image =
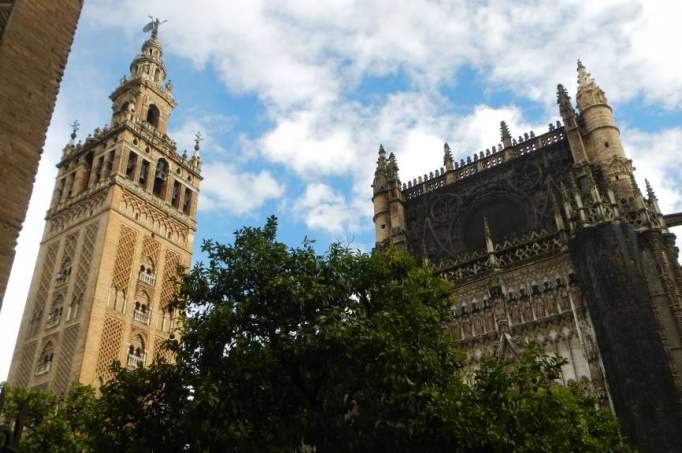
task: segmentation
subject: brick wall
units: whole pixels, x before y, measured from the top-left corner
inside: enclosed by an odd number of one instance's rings
[[[0,192],[4,197],[0,207],[0,309],[13,259],[16,240],[24,220],[47,130],[82,6],[84,0],[52,0],[48,1],[16,0],[10,14],[4,14],[1,19],[6,22],[0,38]],[[0,0],[4,4],[10,3]]]

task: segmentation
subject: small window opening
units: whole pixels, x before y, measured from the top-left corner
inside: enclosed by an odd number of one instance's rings
[[[173,187],[172,200],[171,202],[173,207],[177,208],[179,207],[180,191],[181,186],[179,182],[175,180]]]
[[[184,197],[183,206],[183,211],[186,215],[190,215],[192,200],[193,192],[188,188],[186,188]]]
[[[140,174],[138,181],[141,186],[146,187],[149,170],[149,161],[143,160],[141,165],[141,169]]]
[[[95,182],[99,181],[102,175],[104,156],[100,156],[97,160],[96,162],[95,169]]]
[[[168,164],[164,159],[160,159],[157,164],[156,169],[154,181],[153,190],[154,195],[159,197],[164,198],[166,190],[166,184],[168,169]]]
[[[159,123],[160,113],[159,109],[153,104],[149,106],[149,107],[146,120],[147,122],[155,127],[158,127]]]
[[[52,362],[54,354],[54,345],[50,340],[43,349],[38,362],[35,374],[40,375],[50,372]]]
[[[136,164],[137,166],[137,153],[136,155],[133,151],[129,152],[128,160],[126,168],[126,177],[130,179],[132,179],[134,175]]]

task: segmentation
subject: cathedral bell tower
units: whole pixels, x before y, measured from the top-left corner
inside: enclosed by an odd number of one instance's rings
[[[201,169],[199,133],[192,158],[178,153],[175,142],[167,135],[168,121],[176,104],[163,60],[163,50],[157,36],[160,22],[157,18],[144,29],[153,32],[131,64],[129,77],[123,77],[111,96],[113,113],[110,124],[96,129],[82,142],[76,143],[77,123],[61,158],[52,201],[46,216],[46,224],[11,367],[9,381],[12,386],[48,388],[62,394],[73,381],[98,386],[111,377],[110,366],[115,360],[130,368],[144,366],[163,351],[160,346],[174,331],[177,314],[169,307],[174,291],[173,280],[179,266],[190,266]]]

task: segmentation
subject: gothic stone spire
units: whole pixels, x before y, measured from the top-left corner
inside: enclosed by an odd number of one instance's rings
[[[596,104],[608,104],[606,97],[602,89],[596,83],[591,75],[586,69],[582,62],[578,59],[577,66],[577,70],[578,88],[576,98],[576,103],[579,110],[583,111],[589,107]]]
[[[513,146],[512,145],[512,140],[509,128],[506,123],[505,121],[501,121],[500,126],[500,130],[502,142],[505,148]]]

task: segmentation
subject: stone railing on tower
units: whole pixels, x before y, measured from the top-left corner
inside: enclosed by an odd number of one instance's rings
[[[434,171],[402,184],[402,191],[406,200],[414,199],[425,193],[431,192],[445,186],[448,179],[453,183],[482,172],[514,159],[539,151],[566,139],[563,126],[558,120],[556,125],[550,124],[549,131],[537,137],[532,131],[523,135],[512,141],[512,146],[505,148],[501,145],[497,145],[480,152],[454,163],[454,170],[448,171],[442,167]],[[451,178],[447,177],[450,172],[454,173]]]

